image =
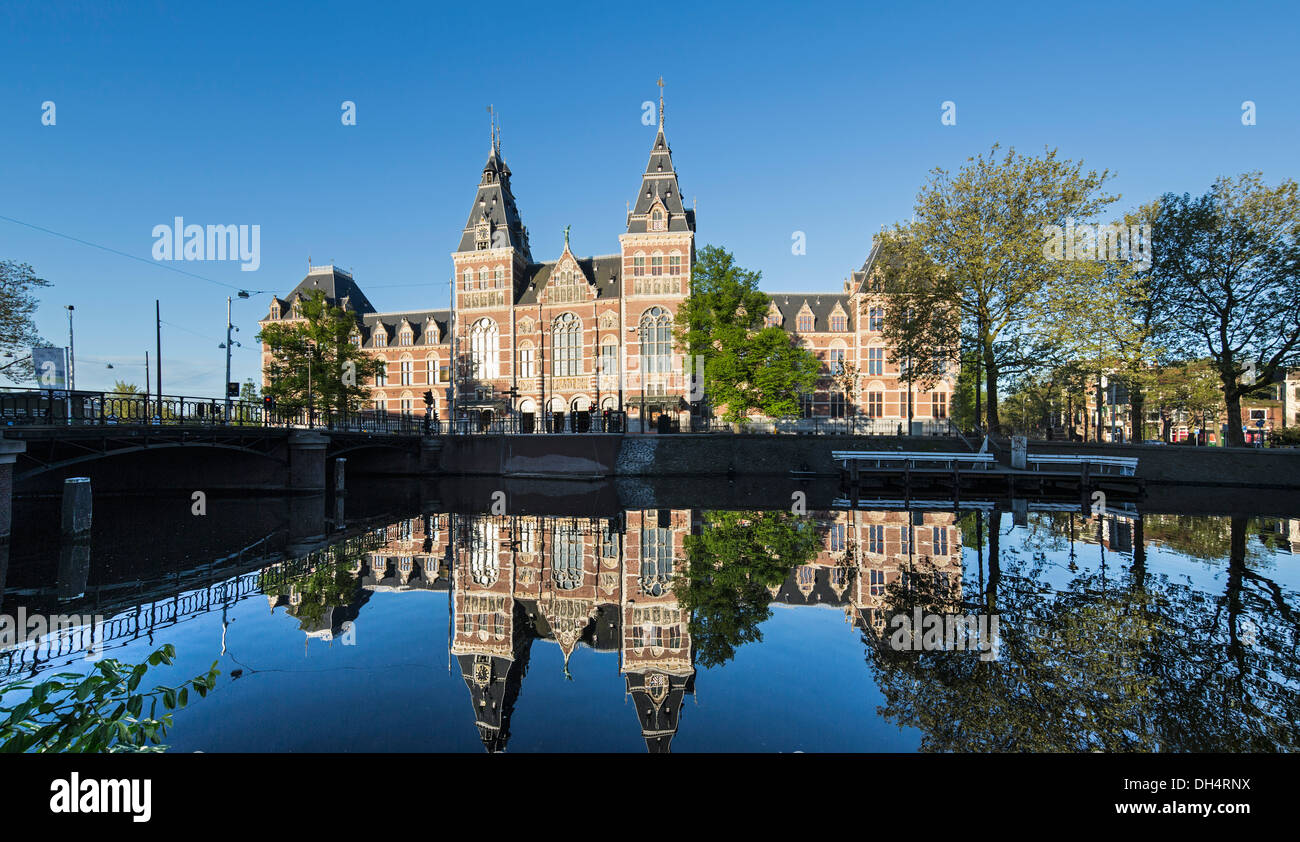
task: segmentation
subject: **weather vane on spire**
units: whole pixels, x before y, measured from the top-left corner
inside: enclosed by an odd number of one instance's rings
[[[495,152],[497,146],[496,129],[494,110],[493,106],[491,105],[486,107],[489,114],[490,128],[490,150]]]
[[[656,83],[660,89],[659,102],[659,123],[661,130],[664,123],[664,101],[663,94],[664,82],[661,75]]]
[[[569,247],[569,238],[570,226],[566,225],[564,229],[564,242],[566,251]]]

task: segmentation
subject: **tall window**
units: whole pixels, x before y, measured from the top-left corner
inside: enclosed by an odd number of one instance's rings
[[[639,583],[643,592],[657,596],[662,594],[667,588],[671,579],[673,570],[673,558],[672,533],[670,529],[660,528],[643,528],[641,538],[641,566]]]
[[[883,417],[883,392],[879,391],[870,391],[867,396],[868,400],[867,407],[869,417],[874,418],[878,418]]]
[[[382,361],[381,365],[376,375],[375,386],[386,386],[388,382],[388,361]]]
[[[531,344],[519,349],[519,377],[530,378],[535,376],[534,363],[534,350]]]
[[[946,527],[938,526],[933,526],[933,538],[932,553],[935,555],[946,555],[948,552],[948,535]]]
[[[640,322],[641,360],[642,371],[645,375],[668,374],[671,358],[671,332],[672,318],[664,308],[654,307],[644,313]]]
[[[845,417],[845,399],[843,393],[839,392],[832,392],[830,395],[830,413],[832,418],[841,418]]]
[[[841,523],[832,525],[830,530],[829,539],[829,549],[833,552],[839,552],[845,550],[846,525]]]
[[[617,358],[617,345],[612,342],[608,342],[601,346],[600,355],[600,367],[602,374],[611,377],[617,374],[618,367]]]
[[[473,271],[469,268],[465,268],[463,275],[463,288],[466,292],[473,288]]]
[[[884,308],[871,308],[869,312],[869,320],[868,329],[874,331],[881,331],[884,327]]]
[[[436,357],[428,357],[425,361],[425,366],[426,384],[432,385],[437,382],[437,373],[438,369]]]
[[[884,375],[885,348],[870,348],[868,351],[868,369],[867,373],[870,375]]]
[[[498,528],[495,522],[485,519],[477,522],[471,527],[469,538],[470,571],[473,582],[481,587],[491,587],[498,579],[498,559],[496,554],[498,542]]]
[[[869,582],[870,594],[874,596],[880,596],[884,594],[885,590],[885,574],[883,570],[871,569],[869,572]]]
[[[400,363],[400,384],[404,386],[412,385],[413,361],[409,360],[402,360]]]
[[[553,347],[552,360],[554,377],[578,376],[581,372],[581,324],[573,313],[564,313],[553,321]]]
[[[809,392],[801,392],[799,395],[801,417],[806,418],[812,418],[814,414],[814,395]]]
[[[669,255],[669,273],[674,276],[681,274],[681,256],[675,253]]]
[[[829,351],[829,361],[828,359],[830,373],[836,375],[843,373],[846,355],[846,350],[842,348],[831,348]]]
[[[868,527],[868,552],[877,554],[881,554],[885,553],[885,527],[881,524],[873,524]]]
[[[946,393],[936,392],[931,394],[931,413],[933,418],[947,418],[947,398]]]
[[[504,286],[505,271],[503,267],[496,267],[494,274],[494,287],[500,288]]]
[[[652,256],[651,261],[651,272],[652,276],[661,276],[663,273],[663,257],[657,254]]]
[[[552,548],[552,577],[557,588],[564,590],[571,590],[581,586],[583,578],[582,549],[581,535],[573,523],[559,523],[554,526]]]
[[[470,329],[471,376],[477,379],[492,379],[499,376],[499,337],[497,324],[492,319],[479,319]]]
[[[642,255],[635,255],[633,261],[633,272],[634,276],[643,276],[645,272],[645,257]]]
[[[663,231],[665,227],[664,211],[657,207],[651,214],[651,231]]]

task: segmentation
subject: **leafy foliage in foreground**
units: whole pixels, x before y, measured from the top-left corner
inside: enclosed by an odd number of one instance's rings
[[[156,714],[159,700],[167,712],[187,706],[191,687],[202,698],[214,687],[219,673],[215,660],[208,672],[182,683],[179,687],[158,686],[147,692],[136,692],[149,666],[171,665],[176,649],[168,643],[150,655],[145,663],[130,666],[115,659],[100,660],[90,674],[61,673],[35,685],[25,681],[0,686],[0,700],[9,694],[29,691],[25,700],[11,707],[0,707],[0,752],[157,752],[166,749],[160,742],[172,725],[172,713]],[[147,701],[149,716],[142,716]]]

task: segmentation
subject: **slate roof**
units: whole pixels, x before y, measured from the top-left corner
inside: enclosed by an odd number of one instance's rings
[[[620,297],[622,293],[622,259],[620,255],[607,255],[577,259],[578,266],[590,282],[594,282],[598,293],[597,300]],[[527,267],[527,281],[516,305],[537,304],[539,295],[546,289],[551,275],[559,260],[532,264]]]
[[[448,345],[448,337],[450,314],[448,309],[440,310],[423,310],[388,313],[378,313],[372,312],[363,314],[361,327],[363,348],[374,348],[373,336],[376,325],[382,324],[387,330],[389,341],[385,347],[432,347],[426,342],[423,328],[429,318],[433,319],[438,326],[439,340],[436,344],[442,346]],[[397,332],[404,318],[415,328],[411,346],[400,346],[397,342]]]
[[[798,315],[806,302],[814,317],[813,332],[830,332],[830,318],[838,304],[849,321],[845,322],[848,328],[852,327],[852,307],[849,300],[849,295],[826,293],[772,293],[768,295],[781,312],[783,320],[780,326],[787,331],[795,332]],[[852,330],[845,330],[846,335]]]
[[[314,267],[292,291],[282,299],[278,299],[283,307],[299,295],[306,297],[314,290],[321,289],[332,303],[339,303],[347,299],[349,308],[355,312],[362,314],[374,312],[374,307],[349,273],[332,266]]]
[[[695,212],[685,208],[682,202],[678,180],[673,164],[670,151],[661,122],[655,139],[637,198],[628,218],[628,233],[648,233],[648,214],[656,200],[661,201],[669,214],[667,231],[695,231]]]
[[[491,226],[494,245],[507,245],[520,250],[527,261],[531,261],[527,232],[523,225],[510,184],[511,172],[500,155],[499,147],[495,142],[483,169],[483,176],[475,196],[457,251],[476,251],[476,229],[480,221],[486,218]],[[506,231],[506,243],[499,243],[496,237],[498,231]]]

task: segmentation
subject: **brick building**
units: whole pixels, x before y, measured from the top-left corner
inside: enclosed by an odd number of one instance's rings
[[[432,390],[439,419],[448,417],[453,404],[457,418],[515,416],[532,420],[604,409],[627,411],[634,432],[666,412],[688,429],[690,422],[689,365],[672,340],[672,326],[678,307],[690,292],[696,245],[696,215],[683,202],[672,153],[665,136],[661,98],[658,128],[634,203],[630,203],[616,252],[582,257],[571,252],[567,229],[552,258],[539,260],[511,189],[511,177],[495,130],[466,222],[452,255],[451,308],[382,313],[374,308],[350,273],[333,266],[315,266],[287,296],[273,300],[265,323],[296,317],[299,299],[317,289],[358,315],[355,342],[386,362],[387,370],[371,383],[370,407],[380,412],[423,413],[423,392]],[[884,432],[908,417],[908,390],[882,341],[883,299],[873,273],[875,250],[838,292],[775,294],[766,320],[785,329],[823,361],[822,380],[802,404],[805,418],[866,416],[880,420]],[[932,391],[912,393],[912,418],[947,420],[953,385],[947,380]]]

